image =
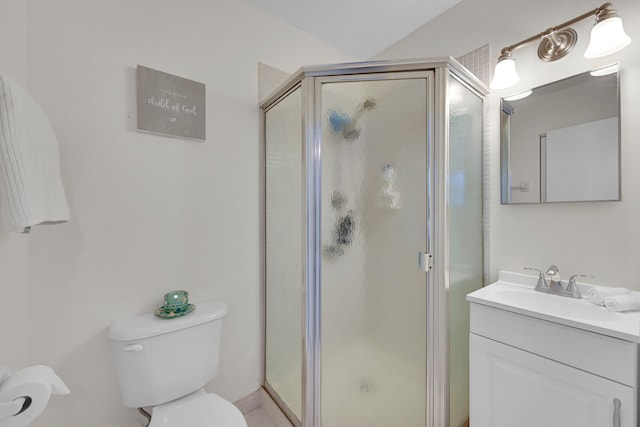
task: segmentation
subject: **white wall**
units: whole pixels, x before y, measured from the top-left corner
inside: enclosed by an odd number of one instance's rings
[[[352,60],[315,39],[236,0],[135,1],[17,0],[3,3],[0,18],[0,67],[17,75],[50,116],[60,142],[62,174],[73,218],[69,224],[34,228],[30,236],[0,236],[0,281],[5,297],[16,295],[15,321],[0,324],[3,341],[0,365],[49,364],[61,375],[73,392],[69,397],[56,397],[34,426],[138,426],[142,417],[134,410],[122,407],[106,328],[115,320],[158,308],[164,293],[175,288],[189,289],[192,302],[223,298],[231,309],[225,322],[219,375],[209,388],[233,401],[257,390],[262,373],[259,222],[260,154],[257,61],[291,72],[301,65]],[[202,143],[136,133],[135,96],[135,68],[138,63],[207,84],[207,141]]]
[[[28,343],[26,338],[28,333],[28,319],[27,258],[28,236],[0,233],[0,290],[4,303],[0,324],[0,336],[2,340],[0,347],[0,366],[6,366],[16,369],[27,365]],[[3,0],[1,5],[0,22],[0,33],[8,35],[0,37],[0,72],[8,76],[13,80],[26,86],[27,80],[27,12],[26,3],[22,0]]]
[[[536,58],[536,42],[514,52],[521,80],[515,88],[493,92],[489,99],[491,115],[489,119],[490,160],[490,193],[491,237],[490,242],[491,278],[496,279],[498,270],[522,271],[523,265],[544,268],[555,262],[565,277],[572,273],[590,273],[597,276],[596,282],[613,286],[623,286],[640,290],[640,282],[636,268],[640,245],[640,170],[637,166],[640,162],[640,124],[634,117],[640,106],[640,15],[640,3],[634,0],[617,0],[613,3],[623,20],[626,31],[633,41],[627,49],[603,59],[587,60],[582,57],[588,42],[589,31],[594,21],[590,19],[575,26],[579,34],[578,44],[568,56],[553,63],[543,63]],[[622,155],[622,201],[508,206],[500,205],[499,184],[499,97],[576,74],[617,60],[621,61]],[[487,43],[491,46],[492,63],[496,62],[500,49],[599,6],[600,2],[577,0],[559,2],[548,0],[533,2],[502,0],[466,0],[378,55],[376,59],[447,55],[458,56]]]

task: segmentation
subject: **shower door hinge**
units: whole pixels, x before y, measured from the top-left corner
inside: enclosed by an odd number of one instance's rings
[[[422,271],[427,272],[433,269],[433,257],[431,254],[423,252],[419,252],[419,267]]]

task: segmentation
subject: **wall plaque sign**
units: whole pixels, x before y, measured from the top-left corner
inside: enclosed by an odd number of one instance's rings
[[[204,141],[206,137],[206,108],[205,97],[206,91],[205,84],[138,65],[137,70],[137,127],[140,131],[188,139]]]

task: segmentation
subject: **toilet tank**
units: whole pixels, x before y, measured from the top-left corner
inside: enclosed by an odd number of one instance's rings
[[[217,375],[223,319],[228,310],[226,302],[211,301],[197,304],[194,311],[182,317],[167,319],[161,319],[150,313],[136,316],[116,322],[109,329],[108,335],[111,340],[122,399],[125,406],[133,408],[155,406],[177,399],[200,389]]]

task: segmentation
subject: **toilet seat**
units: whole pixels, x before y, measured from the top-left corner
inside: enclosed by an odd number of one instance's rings
[[[230,402],[213,393],[207,393],[202,389],[185,397],[153,408],[151,421],[148,427],[247,427],[246,421],[239,409]]]

